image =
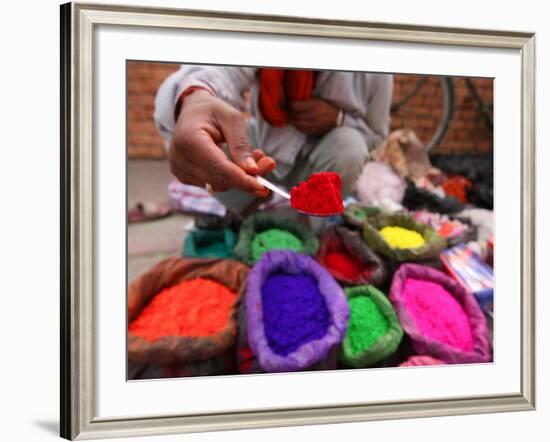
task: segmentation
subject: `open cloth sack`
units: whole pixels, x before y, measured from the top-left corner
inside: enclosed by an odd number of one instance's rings
[[[260,365],[258,359],[251,349],[248,335],[249,331],[248,324],[246,303],[242,301],[239,306],[238,319],[238,331],[235,362],[236,360],[236,369],[239,374],[254,374],[267,372]],[[336,368],[338,364],[339,346],[334,346],[328,353],[326,357],[311,365],[304,370],[310,371],[321,370],[332,370]]]
[[[233,252],[235,257],[249,265],[253,265],[257,260],[253,258],[252,248],[253,242],[256,235],[267,230],[273,229],[277,229],[288,232],[298,238],[303,246],[300,252],[306,255],[315,255],[319,246],[319,241],[313,232],[304,224],[288,218],[284,218],[270,213],[255,213],[245,219],[240,228],[238,240]]]
[[[418,354],[430,356],[450,364],[467,363],[480,363],[490,361],[492,357],[486,320],[484,315],[473,295],[456,281],[441,272],[431,268],[415,264],[403,264],[394,275],[391,286],[389,298],[393,305],[404,331],[411,338],[413,346]],[[464,312],[468,320],[471,332],[472,346],[470,350],[466,350],[453,346],[422,333],[418,325],[411,315],[410,308],[405,301],[403,293],[406,282],[410,278],[434,283],[439,285],[452,295]],[[444,326],[447,331],[450,325],[439,322],[438,326]],[[437,321],[437,316],[430,321]],[[425,296],[431,296],[427,292]]]
[[[383,293],[371,285],[366,285],[362,286],[344,288],[348,301],[360,297],[369,297],[374,303],[386,320],[388,326],[387,331],[368,347],[355,352],[351,340],[351,335],[369,331],[368,326],[365,322],[366,318],[363,318],[358,324],[365,325],[365,330],[352,330],[354,315],[361,315],[362,312],[355,311],[351,307],[351,316],[347,332],[341,346],[340,359],[346,366],[357,368],[364,368],[372,365],[393,354],[398,348],[403,336],[403,331],[400,325],[396,314],[391,304]]]
[[[342,215],[345,224],[353,228],[358,229],[362,228],[363,224],[367,219],[369,217],[377,214],[382,212],[379,207],[373,206],[369,206],[358,203],[353,203],[346,206]]]
[[[263,371],[268,372],[283,372],[315,369],[315,367],[336,368],[337,358],[332,358],[333,354],[337,355],[337,349],[345,334],[350,312],[346,298],[342,289],[330,274],[312,258],[289,250],[274,250],[263,254],[262,258],[250,271],[246,288],[245,300],[248,342],[252,353]],[[263,306],[263,287],[269,277],[275,274],[300,275],[308,275],[316,281],[319,293],[322,297],[329,316],[328,326],[322,337],[310,340],[306,340],[293,351],[285,355],[276,352],[269,343],[264,324],[272,318],[266,318]],[[333,361],[330,365],[321,363],[328,360]]]
[[[164,289],[184,281],[199,278],[209,279],[224,285],[237,295],[223,331],[207,336],[166,336],[150,341],[128,332],[128,361],[136,363],[147,363],[165,366],[175,365],[171,371],[182,373],[191,373],[199,375],[220,374],[226,371],[223,367],[216,366],[217,373],[199,372],[188,364],[197,364],[208,367],[204,362],[213,358],[228,360],[227,355],[233,353],[237,334],[237,314],[241,290],[249,270],[247,266],[235,260],[170,258],[160,262],[132,282],[128,290],[128,324],[132,322],[155,296]],[[208,296],[208,293],[197,293],[197,297]]]
[[[416,223],[410,216],[403,214],[378,214],[367,218],[363,225],[363,237],[369,246],[374,250],[389,259],[398,262],[428,260],[433,258],[437,258],[440,252],[446,245],[446,241],[433,229],[425,224]],[[424,238],[424,244],[418,247],[401,249],[391,247],[378,231],[387,226],[400,227],[417,232]]]
[[[319,250],[317,254],[317,259],[336,279],[342,283],[351,285],[366,284],[371,284],[377,286],[381,286],[387,277],[386,267],[382,259],[372,250],[368,246],[363,240],[358,231],[353,231],[343,226],[336,226],[328,229],[321,238]],[[337,267],[331,265],[330,258],[331,254],[335,252],[349,257],[357,267],[357,271],[352,274],[347,274]]]

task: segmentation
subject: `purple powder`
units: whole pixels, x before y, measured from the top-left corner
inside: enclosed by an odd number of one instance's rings
[[[312,276],[303,274],[294,275],[285,273],[274,273],[267,278],[262,288],[262,303],[264,327],[264,332],[272,351],[284,357],[299,348],[303,344],[323,337],[327,332],[330,320],[330,316],[323,296],[319,290],[317,282]]]

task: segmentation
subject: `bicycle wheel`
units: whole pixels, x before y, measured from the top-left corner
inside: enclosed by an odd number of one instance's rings
[[[391,107],[392,123],[392,130],[408,127],[414,130],[426,147],[428,151],[436,149],[443,140],[447,132],[454,113],[454,86],[452,77],[433,77],[421,76],[417,78],[403,75],[395,75],[395,87],[394,100]]]

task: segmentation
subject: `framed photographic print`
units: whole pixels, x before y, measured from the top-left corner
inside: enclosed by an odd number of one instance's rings
[[[526,410],[535,409],[534,176],[534,34],[203,11],[70,3],[61,6],[61,289],[61,436],[68,439],[114,437]]]

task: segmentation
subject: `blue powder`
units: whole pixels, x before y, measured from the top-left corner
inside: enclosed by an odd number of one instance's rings
[[[303,344],[313,340],[319,339],[325,336],[330,322],[330,316],[323,296],[319,290],[317,282],[312,276],[303,274],[295,275],[284,273],[274,273],[267,278],[262,288],[262,300],[264,327],[264,332],[272,350],[281,356],[285,356],[299,348]]]

